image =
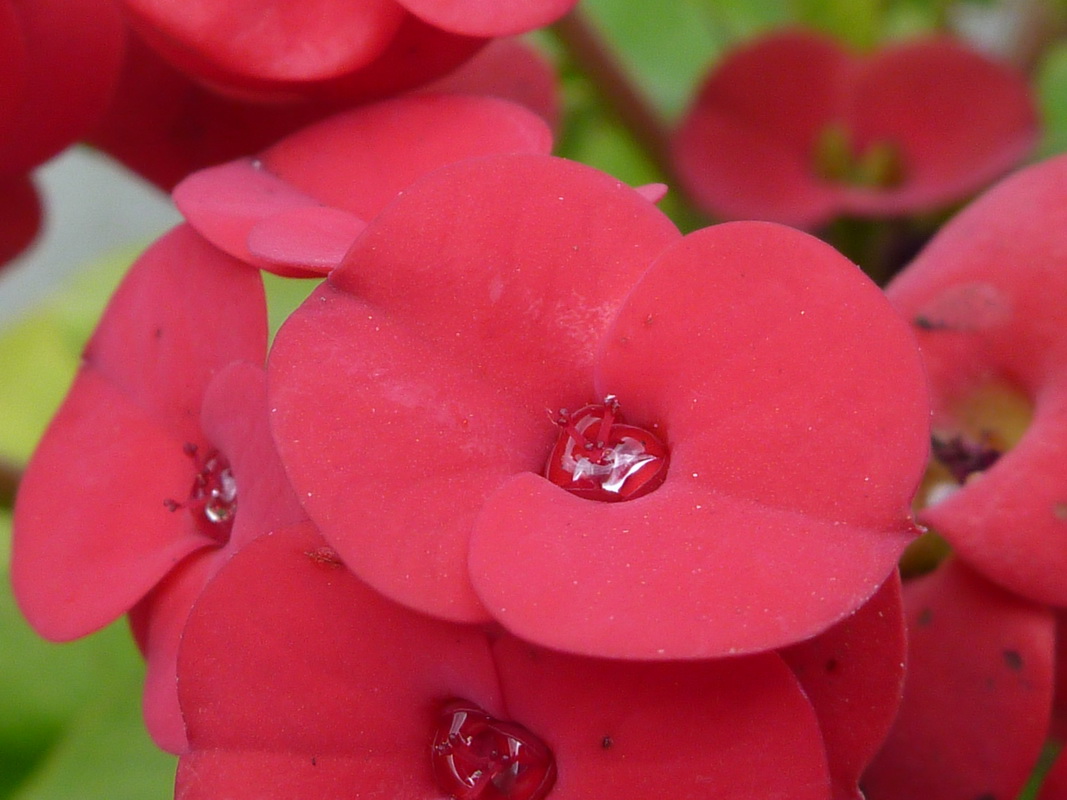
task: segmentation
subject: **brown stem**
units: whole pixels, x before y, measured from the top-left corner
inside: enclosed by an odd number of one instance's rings
[[[9,508],[13,507],[15,495],[22,476],[22,470],[15,465],[3,459],[0,459],[0,507],[5,508]]]
[[[555,23],[552,29],[575,63],[597,88],[624,125],[671,185],[672,192],[684,194],[683,186],[674,168],[668,129],[660,117],[638,90],[610,48],[587,17],[577,8]]]

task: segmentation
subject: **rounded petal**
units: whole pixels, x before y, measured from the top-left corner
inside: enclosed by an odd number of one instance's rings
[[[201,399],[209,382],[222,367],[234,360],[265,363],[267,327],[264,291],[258,273],[211,246],[185,224],[162,237],[143,254],[113,296],[83,355],[86,365],[111,381],[120,391],[164,425],[171,425],[176,437],[198,441]]]
[[[772,223],[730,223],[691,234],[665,251],[632,292],[605,338],[597,369],[597,396],[616,395],[628,420],[662,435],[671,458],[665,484],[645,497],[611,506],[577,499],[534,475],[517,476],[488,498],[471,543],[471,569],[476,589],[491,613],[516,634],[548,646],[584,653],[630,658],[709,657],[775,648],[815,635],[855,610],[885,581],[914,531],[908,506],[924,470],[928,448],[928,400],[920,358],[910,333],[879,291],[854,265],[814,238]]]
[[[0,97],[0,172],[10,174],[26,171],[48,159],[81,137],[103,113],[119,75],[125,33],[122,18],[116,3],[111,0],[22,0],[11,4],[20,31],[23,47],[19,49],[26,60],[21,69],[22,77],[7,99]]]
[[[527,32],[547,25],[561,17],[577,4],[577,0],[443,0],[396,0],[408,10],[428,23],[452,32],[471,36],[494,37]]]
[[[262,284],[256,272],[215,250],[187,227],[179,227],[148,249],[118,288],[87,348],[82,369],[26,471],[16,505],[13,580],[26,616],[48,638],[65,639],[87,634],[128,610],[171,568],[192,551],[218,542],[200,531],[193,518],[175,506],[187,498],[197,471],[186,448],[209,449],[199,422],[204,392],[215,373],[235,358],[262,363],[265,357],[266,315]]]
[[[562,800],[609,797],[627,800],[668,797],[678,800],[703,800],[711,787],[715,797],[725,800],[784,797],[794,800],[829,800],[829,781],[818,721],[800,686],[778,656],[769,654],[745,658],[683,663],[641,663],[582,658],[536,648],[511,637],[503,637],[494,646],[509,716],[540,734],[555,754],[559,773],[551,798]]]
[[[1040,135],[1038,113],[1025,76],[1007,64],[998,62],[949,39],[936,39],[903,44],[884,51],[870,61],[854,85],[850,125],[858,153],[877,142],[890,142],[900,149],[904,178],[900,185],[888,189],[846,192],[843,208],[854,213],[871,214],[904,213],[932,209],[976,192],[1024,160],[1034,148]]]
[[[1067,338],[1062,322],[1061,299],[1067,291],[1064,255],[1067,244],[1067,158],[1059,157],[1029,168],[1004,181],[954,218],[886,291],[893,302],[915,325],[934,392],[934,424],[952,429],[960,402],[990,383],[1003,383],[1027,395],[1034,405],[1033,419],[1018,444],[988,469],[944,501],[925,509],[919,518],[947,538],[966,561],[991,579],[1040,602],[1067,606],[1067,587],[1061,579],[1067,567],[1067,497],[1060,478],[1067,440]]]
[[[519,36],[492,40],[469,61],[453,72],[427,86],[424,90],[435,93],[454,93],[503,98],[519,104],[535,112],[554,129],[558,128],[561,102],[559,80],[552,64],[536,49]]]
[[[542,469],[557,433],[544,409],[588,402],[595,345],[629,287],[655,255],[679,234],[666,218],[633,190],[588,167],[539,156],[501,156],[463,162],[438,171],[410,188],[374,220],[330,279],[282,326],[271,356],[269,382],[272,425],[282,458],[305,509],[352,569],[382,592],[416,608],[455,619],[486,619],[467,577],[467,542],[476,512],[487,495],[512,472]]]
[[[329,119],[291,135],[262,154],[264,166],[299,191],[305,192],[327,205],[346,210],[364,220],[371,220],[416,178],[448,164],[473,157],[512,153],[548,154],[552,147],[552,133],[539,116],[517,104],[489,97],[437,95],[419,95],[371,105]]]
[[[403,20],[405,12],[391,0],[236,0],[175,4],[166,0],[123,0],[138,30],[171,61],[202,79],[240,89],[281,82],[299,83],[331,78],[366,65],[383,52]]]
[[[312,795],[341,796],[388,787],[388,796],[410,800],[433,800],[439,796],[430,769],[430,742],[438,704],[459,696],[488,709],[499,710],[499,687],[485,637],[480,631],[422,617],[384,599],[354,578],[310,525],[263,535],[234,556],[207,587],[190,618],[179,653],[179,693],[193,751],[181,758],[176,784],[176,798],[280,798]]]
[[[864,800],[857,786],[860,776],[886,738],[900,703],[905,673],[906,638],[899,573],[893,573],[880,590],[854,614],[813,639],[786,648],[780,653],[796,675],[817,713],[826,746],[830,771],[835,786],[834,797],[840,800]]]
[[[38,447],[21,482],[14,517],[12,580],[17,600],[25,616],[43,637],[64,641],[89,634],[126,612],[185,555],[214,543],[199,532],[188,515],[169,512],[164,501],[187,496],[194,472],[181,447],[187,440],[161,424],[95,370],[83,369]]]
[[[831,218],[837,201],[835,189],[818,179],[812,166],[819,132],[841,112],[852,71],[856,69],[855,61],[832,40],[807,32],[792,31],[765,37],[728,55],[705,82],[680,126],[675,140],[675,160],[689,191],[708,212],[727,219],[769,219],[805,228],[814,227]]]
[[[325,274],[340,262],[345,252],[365,225],[363,221],[344,211],[324,206],[315,198],[297,189],[265,168],[259,159],[246,158],[195,172],[176,187],[173,194],[175,204],[196,231],[214,245],[235,258],[271,272],[300,277]]]
[[[1027,781],[1041,751],[1048,725],[1052,696],[1052,677],[1055,628],[1053,613],[990,584],[956,560],[950,560],[932,574],[911,582],[904,588],[909,634],[908,669],[900,712],[887,741],[861,782],[869,800],[967,800],[980,797],[1015,797]]]

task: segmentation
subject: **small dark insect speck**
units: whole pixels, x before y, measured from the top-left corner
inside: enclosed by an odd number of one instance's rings
[[[314,766],[312,767],[317,766],[317,761],[316,757],[312,757],[311,760],[311,765]]]
[[[603,736],[601,743],[601,747],[604,749],[610,749],[614,744],[612,736]]]
[[[928,608],[921,611],[917,618],[917,624],[922,627],[928,626],[932,621],[932,611]]]
[[[1003,659],[1008,668],[1014,671],[1020,671],[1023,667],[1023,660],[1021,655],[1018,651],[1010,649],[1005,649],[1003,652]]]

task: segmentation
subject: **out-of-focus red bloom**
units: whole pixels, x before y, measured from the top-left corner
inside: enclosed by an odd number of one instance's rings
[[[667,797],[685,799],[790,797],[797,800],[853,797],[830,793],[834,754],[828,767],[823,738],[828,726],[857,724],[885,696],[895,706],[903,641],[898,588],[892,584],[831,639],[807,647],[790,661],[807,674],[799,682],[775,653],[709,661],[644,663],[595,659],[541,649],[511,637],[424,616],[389,601],[354,577],[311,525],[276,531],[244,547],[217,575],[200,597],[184,634],[179,662],[181,700],[192,748],[180,761],[175,795],[182,800],[360,795],[376,791],[400,800],[453,797],[522,800],[546,796],[532,791],[554,761],[550,800]],[[857,688],[867,674],[876,674],[873,695],[850,695],[844,687]],[[509,736],[521,765],[501,757],[502,737]],[[483,791],[463,788],[456,775],[485,784]],[[889,715],[877,707],[872,715],[875,728]],[[465,719],[456,715],[457,705],[470,710]],[[873,635],[880,647],[864,644]]]
[[[225,92],[239,96],[287,100],[295,97],[357,101],[380,97],[412,88],[448,72],[474,53],[488,38],[525,32],[550,23],[568,11],[577,0],[458,0],[446,3],[415,0],[224,0],[210,4],[177,5],[167,0],[123,0],[136,29],[158,52],[186,73]]]
[[[124,30],[120,13],[112,0],[0,0],[0,209],[0,265],[28,245],[36,233],[41,217],[38,198],[27,176],[30,171],[81,137],[101,114],[116,82],[123,50]]]
[[[766,650],[815,635],[860,606],[888,576],[913,530],[907,506],[925,466],[928,433],[925,382],[914,341],[877,288],[843,257],[810,236],[768,223],[734,224],[683,237],[641,194],[596,170],[544,156],[496,156],[454,164],[417,181],[372,221],[331,276],[282,327],[269,360],[272,425],[286,468],[310,517],[357,575],[393,599],[440,617],[471,622],[495,619],[520,637],[576,653],[632,658],[704,657]],[[576,410],[614,395],[586,435],[596,458],[630,459],[634,439],[616,435],[614,424],[626,422],[661,440],[670,451],[665,483],[648,495],[604,504],[574,495],[542,477],[557,440],[570,432]]]
[[[934,437],[962,484],[921,511],[920,520],[948,539],[962,560],[990,579],[1030,599],[1059,606],[1067,604],[1067,491],[1063,479],[1067,447],[1067,329],[1063,324],[1063,298],[1067,296],[1067,158],[1059,157],[1029,168],[1002,182],[953,219],[887,290],[892,302],[912,321],[921,343],[934,394]]]
[[[176,204],[198,232],[227,253],[268,271],[295,276],[324,275],[337,265],[364,226],[418,176],[457,160],[499,153],[548,153],[552,145],[551,132],[542,118],[520,106],[493,98],[438,95],[418,95],[371,105],[329,119],[290,136],[253,159],[242,159],[193,174],[173,192]]]
[[[276,456],[267,426],[265,383],[266,315],[262,284],[256,271],[218,251],[184,225],[164,237],[139,260],[118,290],[88,346],[73,387],[33,457],[20,487],[15,508],[12,579],[17,600],[30,623],[46,638],[63,641],[88,634],[133,608],[133,626],[149,662],[145,711],[152,734],[162,746],[180,752],[185,743],[175,690],[177,638],[197,592],[211,573],[235,549],[261,533],[304,518]]]
[[[901,710],[885,745],[861,781],[868,800],[962,800],[1015,797],[1024,786],[1037,761],[1048,730],[1053,681],[1055,620],[1050,610],[1004,591],[967,568],[962,561],[951,559],[934,573],[907,583],[905,593],[909,633],[908,667]]]
[[[835,42],[810,32],[788,31],[763,38],[731,54],[711,73],[677,132],[675,159],[691,193],[708,212],[726,219],[766,219],[814,229],[839,215],[886,216],[929,211],[969,196],[1021,161],[1035,144],[1039,132],[1037,113],[1023,75],[945,38],[892,45],[867,58],[854,55]]]
[[[290,133],[352,106],[351,98],[316,99],[294,98],[264,102],[227,96],[197,82],[163,60],[136,35],[132,35],[120,82],[106,116],[89,136],[91,142],[167,191],[193,171],[259,152]],[[440,81],[438,91],[505,97],[527,105],[552,122],[556,113],[555,81],[551,66],[524,45],[511,39],[491,43],[459,72]],[[432,133],[432,124],[421,133]]]

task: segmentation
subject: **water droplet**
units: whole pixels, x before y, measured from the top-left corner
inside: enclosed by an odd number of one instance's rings
[[[554,483],[581,497],[608,502],[634,499],[647,494],[659,487],[665,479],[669,458],[665,445],[651,432],[642,428],[622,423],[618,400],[610,394],[603,403],[587,405],[573,413],[561,410],[557,423],[561,430],[545,469],[545,476]]]
[[[182,451],[192,460],[197,470],[185,502],[179,503],[172,499],[163,500],[165,505],[171,511],[186,510],[192,515],[202,533],[222,543],[229,540],[237,505],[238,486],[228,462],[218,451],[212,450],[203,458],[195,445],[186,442]]]
[[[431,755],[434,776],[439,788],[454,800],[543,800],[553,788],[556,778],[556,767],[553,754],[539,738],[517,723],[496,719],[474,704],[464,700],[451,700],[442,707],[434,732]]]

